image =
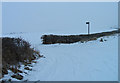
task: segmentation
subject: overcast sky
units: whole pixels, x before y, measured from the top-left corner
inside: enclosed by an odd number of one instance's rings
[[[120,0],[1,0],[4,2],[49,2],[47,1],[52,2],[89,2],[87,1],[92,2],[116,2],[120,1]]]
[[[46,3],[41,2],[37,3],[30,2],[24,3],[26,2],[6,3],[5,2],[1,5],[3,5],[2,13],[3,33],[18,32],[34,32],[43,31],[47,30],[51,32],[52,31],[57,31],[55,30],[63,31],[64,29],[68,29],[68,30],[72,28],[76,29],[76,33],[77,31],[81,31],[85,32],[86,30],[86,26],[85,22],[90,20],[92,28],[91,31],[94,32],[111,29],[111,27],[116,28],[118,25],[118,7],[117,3],[113,2],[73,2],[44,2]]]

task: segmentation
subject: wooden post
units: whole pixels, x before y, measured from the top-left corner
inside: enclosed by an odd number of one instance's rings
[[[90,33],[90,22],[86,22],[87,25],[88,23],[88,36]]]

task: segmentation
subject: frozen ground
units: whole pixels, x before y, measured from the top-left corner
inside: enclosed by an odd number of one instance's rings
[[[117,81],[118,79],[118,40],[117,36],[105,37],[103,38],[107,40],[108,41],[102,42],[100,42],[99,39],[95,41],[91,41],[86,43],[82,43],[66,44],[61,44],[47,45],[43,45],[42,46],[40,36],[41,38],[42,33],[21,33],[17,34],[7,34],[2,36],[17,37],[21,37],[26,40],[30,42],[32,45],[34,47],[39,50],[41,54],[42,54],[47,58],[42,58],[37,61],[39,62],[35,64],[33,68],[33,71],[29,72],[28,75],[25,76],[23,80],[36,81],[40,80],[41,81]]]
[[[56,3],[52,2],[54,3],[3,3],[2,19],[2,24],[3,28],[2,30],[3,36],[10,37],[20,37],[31,43],[32,47],[34,47],[40,51],[40,54],[42,54],[47,58],[40,58],[36,64],[34,65],[33,70],[28,73],[28,75],[25,75],[23,80],[38,81],[38,80],[45,81],[113,81],[118,80],[118,40],[117,36],[114,37],[112,36],[108,38],[106,36],[104,39],[108,40],[104,42],[100,42],[99,39],[95,41],[92,41],[85,43],[63,44],[46,45],[42,45],[40,37],[45,34],[53,34],[57,35],[58,34],[62,35],[71,34],[69,35],[78,34],[86,34],[87,32],[87,25],[84,23],[89,20],[90,24],[90,33],[100,32],[105,31],[112,31],[112,29],[114,29],[118,27],[118,3],[65,3]],[[28,32],[26,33],[16,33],[17,32]],[[15,32],[15,33],[9,34],[11,32]]]

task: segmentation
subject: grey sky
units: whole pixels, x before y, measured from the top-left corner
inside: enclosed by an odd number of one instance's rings
[[[67,33],[70,30],[74,28],[76,30],[72,32],[78,33],[79,31],[84,33],[85,31],[86,33],[86,26],[85,22],[88,21],[92,22],[91,23],[91,31],[94,32],[106,30],[110,30],[111,29],[110,27],[116,28],[118,25],[118,6],[116,1],[116,3],[112,2],[72,2],[38,2],[40,3],[32,2],[17,2],[19,3],[12,2],[7,3],[5,2],[1,5],[3,5],[2,10],[3,33],[18,32],[40,32],[38,31],[46,32],[47,29],[47,32],[54,32],[58,30],[60,32],[62,32],[64,30],[69,30],[65,32]]]
[[[1,0],[4,2],[116,2],[120,1],[120,0]]]

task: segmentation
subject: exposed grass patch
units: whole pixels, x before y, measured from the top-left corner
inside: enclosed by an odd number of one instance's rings
[[[120,33],[120,29],[118,29],[118,30],[106,32],[97,33],[91,34],[87,35],[89,34],[77,35],[44,35],[40,38],[43,39],[43,44],[52,44],[61,43],[68,44],[72,43],[79,42],[83,43],[88,41],[97,40],[97,38],[101,38],[100,37],[113,35],[119,33]]]
[[[13,74],[15,75],[10,76],[19,80],[22,80],[23,78],[23,76],[19,74]]]
[[[40,53],[33,48],[31,48],[31,45],[29,43],[22,39],[18,38],[12,38],[4,37],[6,38],[2,38],[2,76],[5,76],[3,75],[8,74],[8,70],[10,70],[14,73],[16,74],[11,77],[13,77],[20,80],[24,77],[19,74],[20,73],[24,73],[20,70],[19,69],[21,64],[23,64],[27,66],[27,65],[32,63],[33,61],[34,60],[38,58],[43,56],[43,55],[41,56]]]

